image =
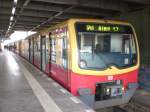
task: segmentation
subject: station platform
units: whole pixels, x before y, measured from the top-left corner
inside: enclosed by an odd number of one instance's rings
[[[72,95],[60,85],[52,79],[45,74],[29,63],[24,59],[11,52],[7,51],[2,51],[4,52],[0,52],[0,112],[95,112],[95,111],[83,103],[77,98]]]

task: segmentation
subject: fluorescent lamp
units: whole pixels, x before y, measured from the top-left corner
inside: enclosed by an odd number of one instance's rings
[[[15,13],[16,8],[14,6],[12,10],[12,15],[16,14]]]
[[[12,22],[10,22],[9,24],[11,27],[12,23]]]
[[[19,0],[14,0],[14,3],[17,4],[17,1]]]
[[[10,19],[10,21],[13,21],[13,16],[11,16]]]

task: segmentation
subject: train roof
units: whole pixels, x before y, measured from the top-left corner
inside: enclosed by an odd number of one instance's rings
[[[97,23],[95,22],[101,23],[116,24],[120,24],[133,26],[128,22],[126,21],[116,20],[102,19],[90,19],[86,18],[88,19],[78,18],[72,18],[70,19],[69,19],[55,25],[50,26],[49,28],[45,28],[39,31],[39,32],[43,33],[41,32],[47,32],[49,30],[54,29],[58,27],[63,26],[70,23],[81,22],[93,22]]]
[[[73,18],[66,21],[71,22],[92,22],[105,23],[112,23],[121,24],[125,24],[130,25],[130,23],[126,21],[116,20],[102,19],[87,19],[77,18]]]
[[[88,19],[76,18],[73,18],[69,19],[63,22],[59,23],[55,25],[50,26],[49,28],[45,28],[34,34],[27,37],[26,39],[36,36],[41,34],[45,35],[44,34],[48,33],[48,31],[54,29],[58,27],[64,26],[71,23],[80,22],[89,22],[102,23],[115,24],[119,24],[128,25],[132,26],[129,22],[117,20],[113,20],[103,19]]]
[[[88,19],[76,18],[73,18],[69,19],[65,21],[52,26],[48,28],[44,28],[47,29],[48,29],[52,27],[62,26],[69,23],[82,22],[94,22],[97,23],[95,22],[102,23],[115,24],[121,24],[128,25],[132,25],[130,23],[126,21],[116,20],[102,19]]]

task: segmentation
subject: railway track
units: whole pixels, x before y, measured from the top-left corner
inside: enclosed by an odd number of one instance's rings
[[[144,105],[137,102],[135,102],[131,101],[128,105],[125,106],[127,107],[125,107],[127,111],[128,112],[150,112],[150,107]]]
[[[125,109],[118,106],[113,107],[107,108],[96,110],[96,112],[127,112]]]
[[[116,112],[127,112],[127,110],[118,106],[113,107],[113,110],[111,111]]]
[[[121,106],[117,106],[109,108],[107,108],[96,110],[96,112],[150,112],[150,107],[148,107],[138,103],[139,102],[135,102],[131,101],[131,102],[125,105]]]

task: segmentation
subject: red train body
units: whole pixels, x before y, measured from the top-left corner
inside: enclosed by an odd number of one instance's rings
[[[123,104],[128,102],[132,96],[137,87],[137,79],[139,63],[139,52],[137,40],[135,32],[132,26],[128,23],[112,21],[95,20],[81,19],[72,19],[63,23],[42,31],[29,37],[26,39],[15,43],[16,48],[14,52],[18,53],[29,61],[44,72],[61,84],[67,89],[74,95],[79,97],[86,103],[95,108],[100,108]],[[96,45],[101,44],[101,45],[105,51],[101,52],[101,55],[97,54],[98,51],[94,50]]]

